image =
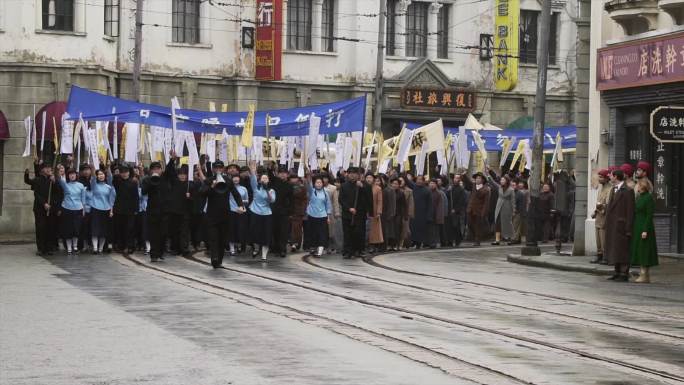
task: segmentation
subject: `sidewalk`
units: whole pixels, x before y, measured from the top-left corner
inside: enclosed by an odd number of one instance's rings
[[[603,275],[607,276],[612,274],[614,270],[612,265],[591,264],[590,261],[595,258],[592,256],[579,256],[559,255],[553,252],[544,253],[540,256],[522,256],[518,254],[509,254],[507,258],[508,262],[537,267],[599,275]],[[674,264],[679,268],[684,268],[684,259],[679,256],[669,255],[662,255],[660,258],[660,264],[669,266]],[[631,275],[638,275],[639,267],[631,269]]]

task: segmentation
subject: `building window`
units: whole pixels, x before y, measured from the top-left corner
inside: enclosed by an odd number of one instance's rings
[[[387,14],[386,37],[386,55],[391,56],[395,55],[396,39],[395,35],[396,31],[396,6],[397,0],[387,0]]]
[[[104,35],[112,37],[119,37],[119,4],[120,0],[105,0],[104,11]]]
[[[42,0],[42,28],[46,30],[73,31],[74,29],[74,0]]]
[[[520,52],[519,54],[521,63],[537,64],[537,49],[539,30],[539,23],[541,12],[537,11],[521,10],[520,19],[520,34],[519,38]],[[558,27],[559,13],[552,13],[549,38],[549,64],[556,64],[557,60],[558,32]]]
[[[322,50],[326,52],[334,52],[334,4],[335,6],[334,0],[324,0],[322,6],[322,27],[321,31],[322,39]]]
[[[410,57],[423,57],[427,56],[427,36],[428,32],[427,27],[427,16],[429,3],[425,2],[414,2],[409,5],[407,10],[406,47],[406,55]]]
[[[437,48],[437,57],[443,59],[447,59],[449,50],[449,26],[450,4],[443,4],[439,11],[438,16],[438,28],[437,35],[438,39]]]
[[[288,36],[288,49],[297,50],[303,50],[310,51],[312,48],[312,40],[311,36],[312,24],[312,4],[311,0],[289,0],[287,12],[288,24],[288,28],[287,32]]]
[[[172,7],[172,22],[173,42],[179,43],[196,44],[200,42],[199,24],[200,20],[200,0],[173,0]]]

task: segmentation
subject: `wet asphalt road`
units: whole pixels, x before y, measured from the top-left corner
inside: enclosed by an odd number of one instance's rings
[[[333,256],[308,260],[296,255],[263,263],[243,257],[224,261],[225,269],[213,270],[206,266],[203,254],[196,254],[197,262],[174,256],[152,266],[141,256],[53,256],[46,259],[33,256],[32,246],[0,246],[0,384],[421,384],[520,383],[553,384],[642,384],[683,383],[684,371],[684,263],[663,263],[652,275],[661,282],[643,285],[606,282],[604,277],[515,265],[504,261],[508,248],[483,248],[476,250],[434,250],[377,256],[373,264]]]

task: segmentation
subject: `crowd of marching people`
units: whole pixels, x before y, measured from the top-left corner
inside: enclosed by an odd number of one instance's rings
[[[25,182],[31,186],[35,199],[34,209],[38,254],[49,255],[62,247],[68,254],[142,251],[155,262],[163,259],[165,253],[186,256],[204,246],[215,266],[219,266],[225,254],[234,255],[251,252],[252,257],[267,260],[269,254],[285,257],[287,253],[302,249],[315,257],[340,252],[346,259],[370,253],[416,248],[457,247],[467,238],[476,247],[493,236],[493,245],[521,243],[525,240],[529,201],[527,173],[510,172],[500,176],[490,169],[470,175],[463,169],[449,175],[423,176],[391,169],[387,174],[372,173],[356,167],[335,172],[307,170],[303,177],[272,161],[263,166],[249,161],[247,166],[208,161],[205,155],[191,172],[172,150],[167,165],[154,161],[146,168],[116,162],[96,169],[90,164],[75,165],[70,155],[54,168],[36,159],[34,179],[26,169]],[[540,203],[545,232],[543,242],[555,239],[566,241],[573,237],[574,177],[561,170],[544,183]]]

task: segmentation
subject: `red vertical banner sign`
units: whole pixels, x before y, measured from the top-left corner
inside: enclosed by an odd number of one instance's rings
[[[281,80],[282,76],[281,64],[282,60],[282,53],[283,7],[282,0],[257,0],[257,13],[256,44],[255,48],[256,56],[255,62],[256,66],[255,76],[256,80],[266,81]]]

